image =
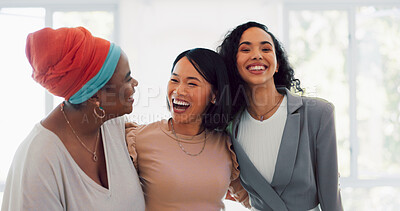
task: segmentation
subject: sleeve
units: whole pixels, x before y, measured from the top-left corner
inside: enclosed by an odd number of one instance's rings
[[[139,126],[140,127],[137,123],[131,122],[126,122],[125,124],[125,128],[126,142],[129,154],[131,158],[136,169],[137,171],[138,169],[138,156],[136,148],[136,137]]]
[[[43,153],[43,150],[35,152],[23,150],[18,152],[15,157],[9,173],[7,179],[4,195],[4,199],[1,211],[28,210],[59,211],[64,210],[65,203],[62,190],[63,188],[62,180],[59,169],[60,169],[55,158],[50,154],[54,154],[54,152]]]
[[[236,155],[232,148],[232,144],[228,135],[228,140],[226,141],[227,145],[227,147],[231,155],[232,165],[231,180],[226,197],[226,199],[227,199],[239,202],[244,206],[247,208],[250,208],[249,197],[247,192],[242,186],[240,182],[240,176],[239,178],[240,173],[239,169],[239,165],[237,161]]]
[[[343,209],[341,199],[339,186],[338,182],[339,178],[338,170],[337,151],[337,147],[335,127],[334,114],[334,106],[329,103],[322,112],[319,129],[317,133],[316,140],[316,153],[317,183],[318,195],[321,207],[323,211],[342,211]]]

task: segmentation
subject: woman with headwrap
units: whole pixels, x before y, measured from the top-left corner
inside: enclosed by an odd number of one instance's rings
[[[130,76],[130,70],[127,57],[118,46],[100,38],[94,37],[83,27],[75,28],[43,29],[28,35],[26,47],[26,55],[33,69],[32,77],[52,94],[65,98],[64,102],[58,106],[44,119],[35,125],[32,131],[19,147],[16,153],[7,178],[1,210],[42,210],[144,210],[144,198],[135,169],[131,163],[125,143],[124,119],[122,115],[130,113],[132,109],[134,88],[139,83]]]

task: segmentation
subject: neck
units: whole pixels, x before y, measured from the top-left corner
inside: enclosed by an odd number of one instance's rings
[[[172,121],[175,132],[175,133],[183,135],[194,136],[200,134],[204,129],[204,127],[202,125],[201,119],[200,121],[197,121],[188,123],[184,123],[178,122],[171,118],[170,122],[171,121]],[[172,129],[171,127],[170,129]]]
[[[255,116],[257,120],[261,115],[265,115],[268,111],[276,106],[282,98],[282,96],[277,90],[274,84],[271,84],[267,85],[249,86],[246,90],[246,94],[249,100],[248,109],[254,118]],[[276,108],[271,111],[271,115],[272,114],[275,112]]]
[[[85,105],[78,109],[74,108],[71,104],[67,103],[65,103],[64,108],[64,112],[66,116],[72,127],[78,135],[83,136],[90,136],[97,135],[102,124],[103,124],[103,120],[100,119],[95,116],[93,112],[93,107],[89,105]],[[62,116],[61,107],[59,107],[61,114]],[[69,127],[68,124],[67,127]]]

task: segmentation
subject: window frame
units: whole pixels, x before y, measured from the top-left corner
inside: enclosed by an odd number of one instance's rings
[[[369,6],[395,6],[400,8],[400,2],[383,2],[373,1],[364,3],[362,2],[338,3],[330,2],[323,3],[315,1],[316,2],[287,2],[283,3],[283,28],[283,41],[287,49],[290,49],[290,42],[289,35],[290,31],[289,24],[289,13],[292,11],[300,11],[304,10],[313,11],[335,10],[347,12],[348,26],[348,51],[346,57],[346,66],[349,83],[349,116],[350,128],[349,141],[350,163],[350,175],[347,177],[340,177],[340,186],[343,188],[349,187],[354,188],[369,188],[387,186],[400,187],[400,176],[392,178],[381,177],[376,179],[359,179],[358,160],[360,144],[357,135],[357,102],[356,94],[357,64],[358,46],[355,38],[356,28],[356,11],[358,7]]]

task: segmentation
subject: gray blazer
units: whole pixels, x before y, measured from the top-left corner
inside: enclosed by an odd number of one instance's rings
[[[334,108],[332,104],[321,99],[305,97],[294,95],[287,89],[278,89],[282,94],[286,94],[288,104],[287,108],[288,114],[278,154],[275,170],[271,184],[268,183],[251,162],[236,138],[240,121],[241,111],[234,119],[231,125],[228,127],[239,164],[241,182],[243,186],[248,192],[250,197],[251,205],[259,210],[294,211],[303,211],[311,209],[315,207],[319,204],[323,211],[338,211],[343,210],[341,200],[340,191],[338,187],[338,175],[337,152],[334,118]]]

